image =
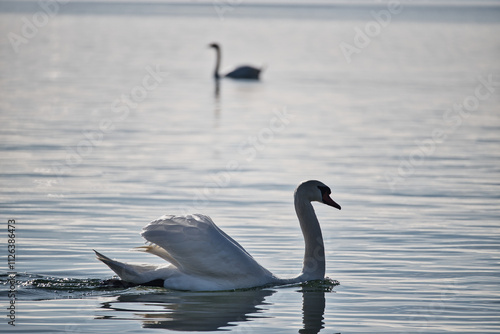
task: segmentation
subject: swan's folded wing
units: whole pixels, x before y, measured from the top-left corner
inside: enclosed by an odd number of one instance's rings
[[[231,277],[251,275],[272,275],[261,266],[235,241],[216,226],[209,217],[202,215],[189,215],[187,216],[164,216],[150,223],[143,229],[142,236],[148,241],[160,246],[175,260],[176,264],[182,272],[192,275],[217,278],[224,277]]]

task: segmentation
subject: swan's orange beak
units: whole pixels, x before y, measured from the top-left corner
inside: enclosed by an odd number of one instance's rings
[[[328,193],[325,192],[322,197],[323,203],[336,208],[340,210],[341,210],[341,206],[338,204],[332,199],[331,198]]]

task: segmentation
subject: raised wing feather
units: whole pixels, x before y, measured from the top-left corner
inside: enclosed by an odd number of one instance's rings
[[[164,249],[168,256],[163,258],[173,258],[172,263],[177,266],[179,270],[186,274],[203,277],[224,278],[233,278],[260,275],[273,275],[261,266],[234,240],[217,227],[209,217],[199,214],[184,216],[163,216],[144,227],[142,235],[147,241],[151,242]]]

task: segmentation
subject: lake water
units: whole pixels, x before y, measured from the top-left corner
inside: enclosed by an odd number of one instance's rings
[[[497,1],[477,7],[472,1],[425,6],[404,3],[399,6],[330,4],[307,6],[303,3],[249,4],[245,2],[187,2],[183,5],[83,3],[0,2],[0,151],[1,244],[1,332],[72,333],[154,333],[227,330],[242,333],[498,333],[500,329],[500,41],[500,8]],[[102,289],[99,283],[114,274],[94,257],[92,248],[120,261],[160,263],[161,259],[130,250],[144,242],[139,233],[142,227],[163,214],[205,213],[242,245],[264,266],[281,277],[300,273],[304,245],[293,207],[293,189],[304,179],[318,179],[329,185],[342,211],[315,204],[325,239],[328,277],[341,283],[316,282],[308,285],[229,292],[193,293],[154,288]],[[222,44],[224,70],[246,63],[265,67],[261,82],[221,81],[217,92],[212,77],[215,56],[207,44],[216,41]],[[9,306],[14,299],[15,326],[8,325]],[[15,262],[9,261],[8,245],[15,241]],[[15,220],[15,238],[8,234],[8,220]],[[9,274],[18,281],[11,289]]]

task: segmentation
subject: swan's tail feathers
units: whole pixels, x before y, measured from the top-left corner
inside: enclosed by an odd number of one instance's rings
[[[96,256],[97,259],[105,263],[109,262],[113,262],[113,260],[96,251],[97,250],[92,250],[95,252]]]
[[[96,254],[97,259],[104,263],[120,277],[124,281],[137,284],[141,284],[161,278],[162,272],[158,270],[159,266],[151,265],[133,264],[123,263],[112,259],[94,250]]]

